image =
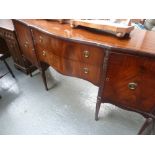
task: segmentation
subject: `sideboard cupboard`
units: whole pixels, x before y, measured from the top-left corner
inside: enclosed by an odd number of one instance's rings
[[[13,20],[18,41],[24,57],[37,67],[41,71],[46,90],[47,86],[45,74],[45,70],[50,66],[62,74],[80,78],[86,80],[99,87],[95,114],[95,118],[97,121],[101,103],[105,103],[107,102],[118,106],[122,108],[140,113],[146,118],[146,121],[138,133],[142,134],[151,121],[153,129],[155,117],[155,32],[135,29],[131,32],[130,36],[126,38],[120,38],[100,32],[79,27],[72,29],[69,24],[60,24],[59,22],[50,20]]]

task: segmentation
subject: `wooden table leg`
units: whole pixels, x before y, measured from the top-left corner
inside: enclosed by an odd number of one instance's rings
[[[95,114],[95,120],[97,121],[98,120],[98,116],[100,108],[101,102],[101,97],[97,97],[97,100]]]
[[[148,135],[152,133],[153,131],[154,126],[154,122],[155,122],[153,118],[146,118],[146,120],[142,126],[138,133],[138,135]]]
[[[150,134],[155,135],[155,119],[153,119],[152,129],[152,133]]]

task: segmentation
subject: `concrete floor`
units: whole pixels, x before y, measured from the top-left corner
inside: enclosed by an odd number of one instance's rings
[[[12,78],[10,74],[7,74],[4,78],[0,79],[0,93],[2,97],[0,100],[0,134],[68,134],[81,134],[90,135],[95,134],[112,135],[137,134],[137,133],[144,121],[144,118],[140,115],[136,113],[123,110],[113,105],[106,103],[102,104],[99,116],[100,116],[99,122],[94,120],[94,114],[97,94],[98,88],[92,84],[86,81],[76,78],[69,77],[61,75],[51,68],[46,71],[48,84],[52,88],[48,91],[45,91],[40,74],[37,71],[34,73],[32,78],[24,74],[18,70],[14,67],[11,59],[9,57],[8,61],[16,76],[16,80]],[[4,65],[0,64],[0,73],[7,71]]]

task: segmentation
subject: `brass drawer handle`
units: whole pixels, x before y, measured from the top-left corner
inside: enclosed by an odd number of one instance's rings
[[[41,36],[39,36],[39,42],[42,43],[43,41],[43,37]]]
[[[87,50],[82,53],[84,53],[84,57],[87,58],[90,56],[89,50],[88,52]]]
[[[26,41],[24,45],[26,48],[28,47],[29,43]]]
[[[43,50],[42,55],[45,56],[46,56],[46,52],[47,51]]]
[[[137,88],[138,84],[133,82],[132,82],[128,84],[128,88],[131,90],[135,90]]]
[[[89,73],[89,69],[87,68],[83,68],[84,73],[87,74]]]

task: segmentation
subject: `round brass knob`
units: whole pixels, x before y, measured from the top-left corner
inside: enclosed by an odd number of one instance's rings
[[[26,48],[28,47],[29,43],[26,41],[24,45]]]
[[[42,43],[43,41],[43,37],[41,36],[39,36],[39,42]]]
[[[84,57],[87,58],[88,58],[90,54],[89,51],[84,51],[83,54],[84,52]]]
[[[83,68],[85,74],[88,74],[89,73],[89,69],[87,68]]]
[[[47,51],[43,50],[42,55],[45,56],[46,56],[46,52]]]
[[[128,84],[128,88],[131,90],[135,90],[137,88],[138,84],[133,82],[132,82]]]

